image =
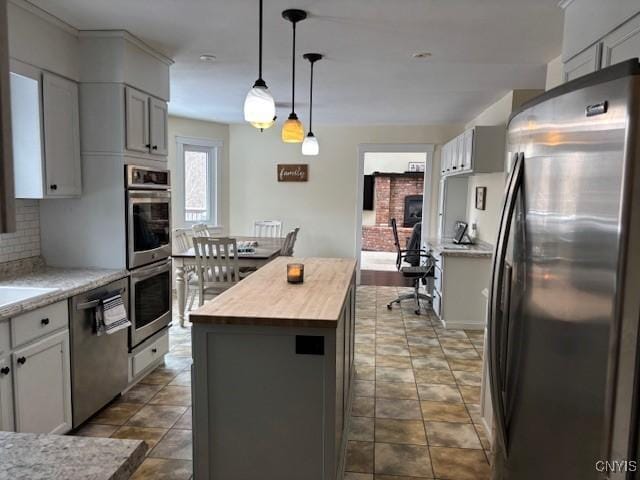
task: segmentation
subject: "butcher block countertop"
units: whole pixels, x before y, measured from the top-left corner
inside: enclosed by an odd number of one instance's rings
[[[205,304],[190,315],[190,320],[195,324],[243,325],[320,328],[336,328],[348,292],[353,280],[356,263],[355,259],[331,258],[304,258],[278,257],[243,280],[236,285]],[[287,263],[304,263],[304,284],[289,284],[286,279]]]

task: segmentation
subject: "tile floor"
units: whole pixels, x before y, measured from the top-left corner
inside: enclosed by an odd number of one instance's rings
[[[403,288],[366,286],[358,288],[356,335],[356,372],[345,480],[415,480],[435,478],[445,480],[482,480],[490,478],[486,450],[488,445],[482,426],[478,426],[482,346],[482,333],[440,329],[430,313],[416,317],[410,302],[389,312],[385,306]],[[175,325],[170,330],[170,352],[163,364],[129,391],[93,417],[74,434],[145,440],[149,446],[148,456],[132,479],[187,480],[192,478],[192,454],[190,374],[191,354],[190,331]]]

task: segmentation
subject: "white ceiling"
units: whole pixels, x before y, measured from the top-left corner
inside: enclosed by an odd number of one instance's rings
[[[265,0],[265,51],[264,78],[276,98],[279,118],[286,118],[290,105],[291,26],[280,15],[285,8],[300,8],[309,12],[310,18],[298,25],[298,56],[296,109],[304,122],[308,116],[308,63],[300,58],[302,53],[312,51],[326,54],[326,59],[316,64],[316,84],[314,88],[314,120],[322,124],[436,124],[465,123],[510,89],[544,88],[546,62],[560,54],[562,35],[562,11],[554,0]],[[241,122],[244,96],[257,76],[257,0],[30,0],[35,4],[79,29],[126,29],[177,62],[172,66],[170,112],[177,115],[231,123]],[[198,58],[203,53],[215,54],[218,60],[211,64],[201,63]],[[411,54],[429,50],[433,55],[429,60],[414,60]]]

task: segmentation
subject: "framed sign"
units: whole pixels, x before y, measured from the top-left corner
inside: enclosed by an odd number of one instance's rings
[[[486,187],[476,187],[475,194],[475,208],[481,210],[485,210],[486,206]]]
[[[304,182],[308,181],[308,164],[277,164],[277,176],[279,182]]]
[[[408,162],[408,171],[411,172],[424,172],[425,170],[425,162]]]

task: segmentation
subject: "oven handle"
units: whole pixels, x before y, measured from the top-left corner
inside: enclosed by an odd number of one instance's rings
[[[136,190],[131,190],[133,191],[128,191],[129,198],[153,198],[168,199],[171,197],[171,193],[165,190],[161,191],[151,190],[140,191]]]
[[[137,280],[142,280],[149,277],[162,272],[167,271],[171,271],[172,260],[169,259],[161,265],[158,266],[154,265],[147,267],[143,267],[130,272],[130,278]]]

